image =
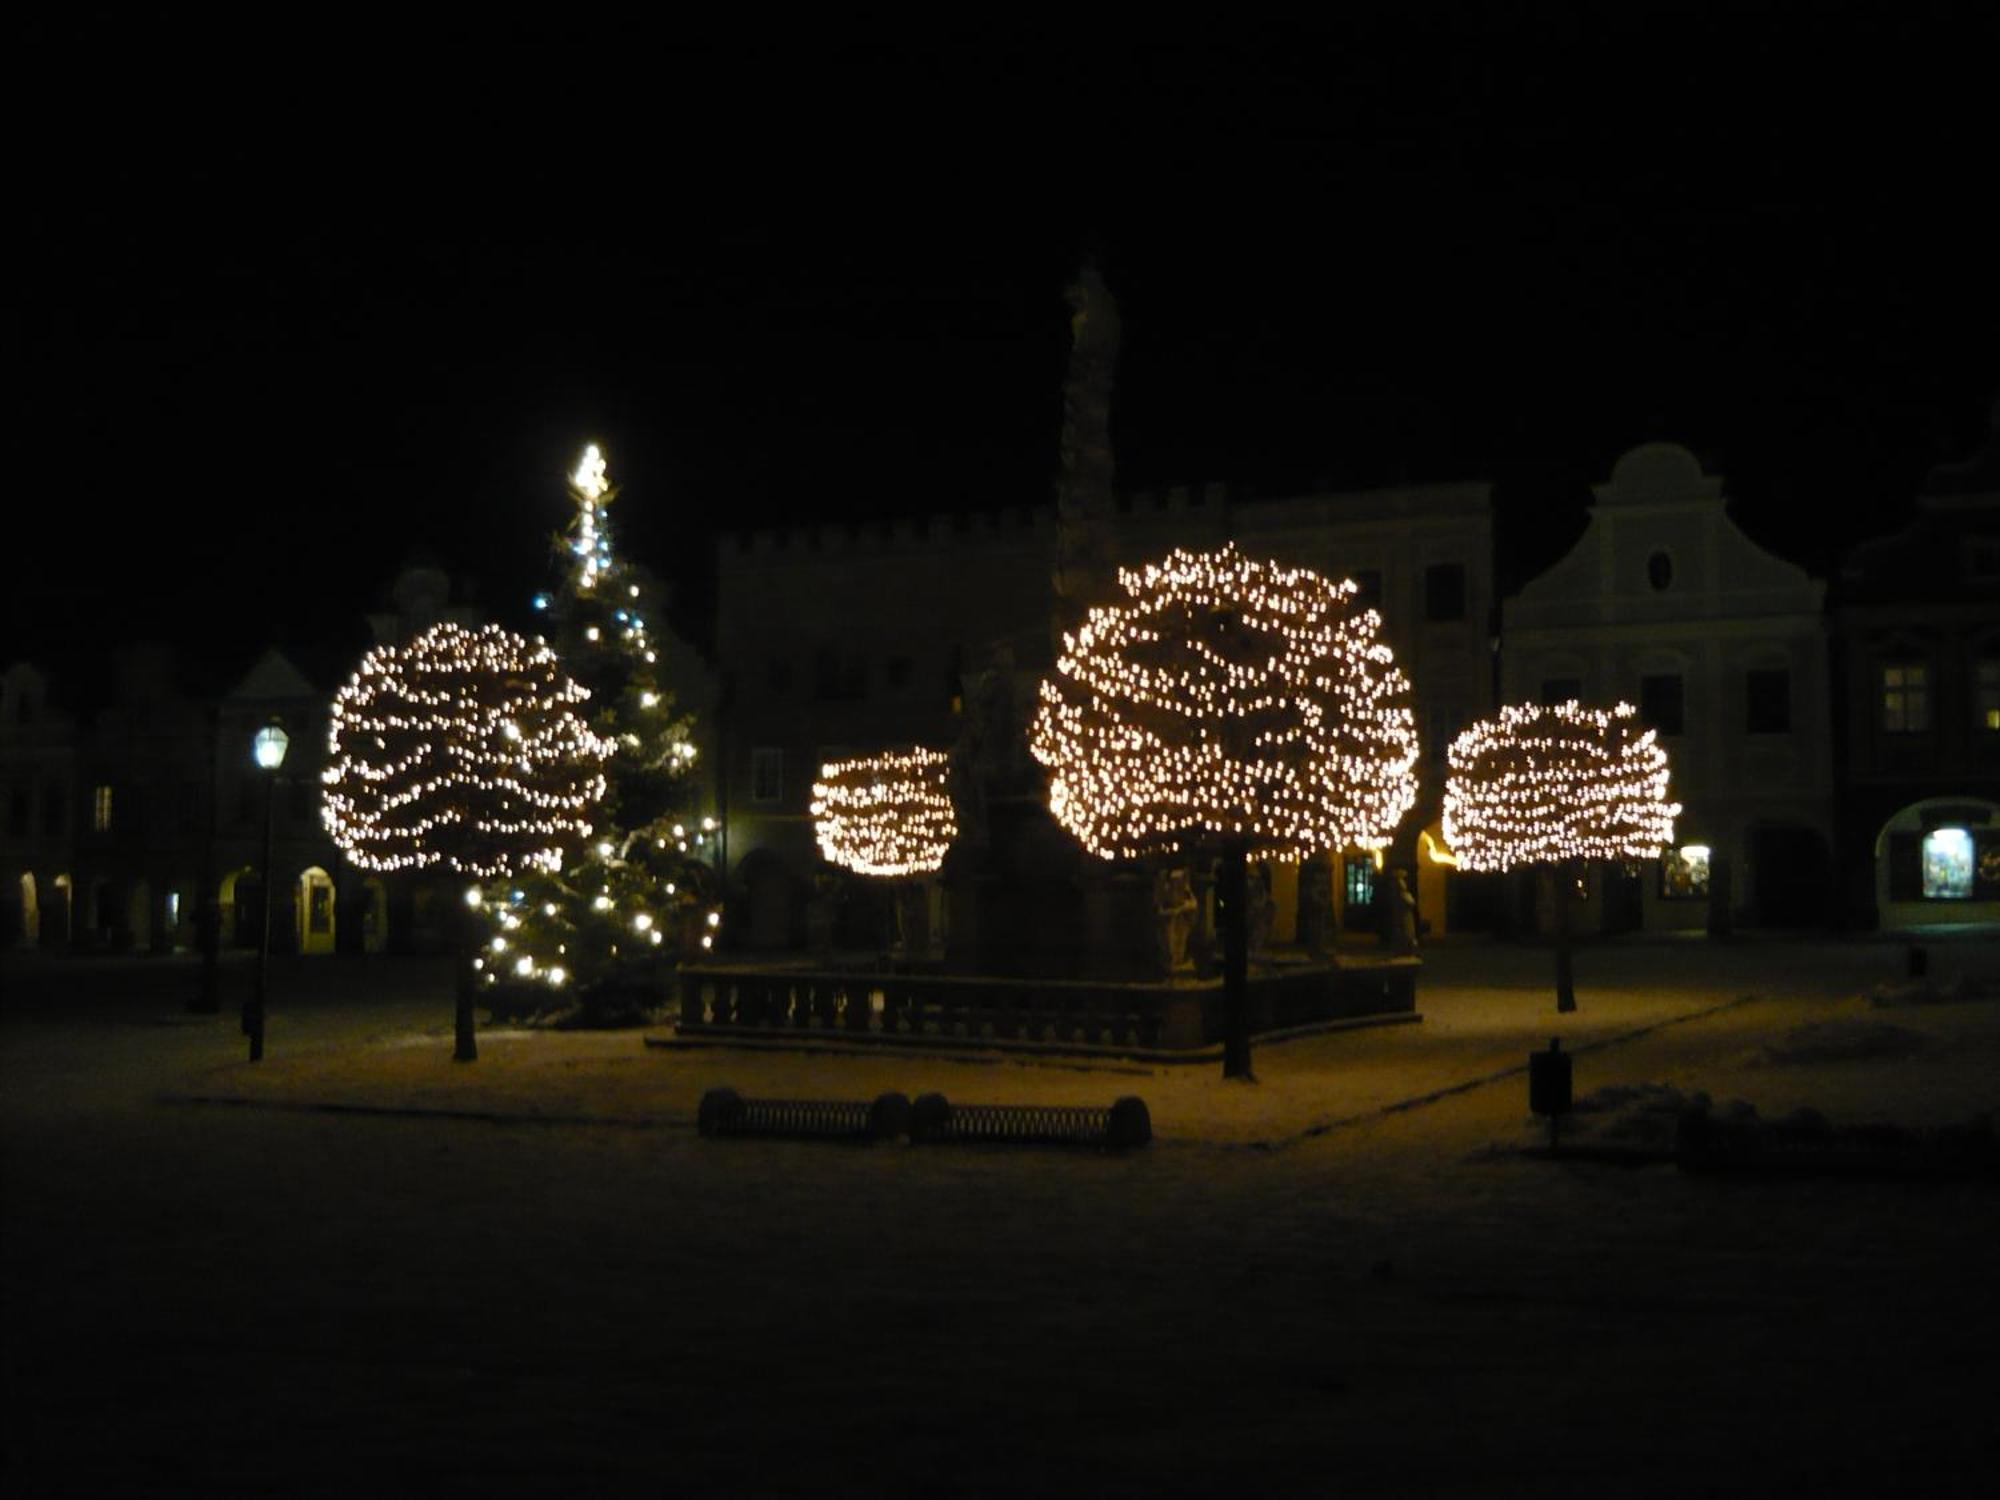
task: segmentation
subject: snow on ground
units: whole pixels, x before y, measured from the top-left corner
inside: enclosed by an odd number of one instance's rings
[[[1993,1183],[1712,1178],[1530,1159],[1524,1057],[1560,1033],[1583,1097],[1623,1088],[1625,1106],[1700,1091],[1775,1115],[1810,1106],[1833,1120],[1944,1124],[2000,1104],[2000,1003],[1872,1008],[1869,993],[1903,972],[1893,944],[1602,946],[1579,957],[1579,1013],[1554,1015],[1549,951],[1466,942],[1430,950],[1420,1022],[1258,1047],[1256,1085],[1222,1083],[1216,1070],[647,1049],[639,1033],[487,1033],[477,1064],[453,1065],[441,970],[381,961],[277,966],[267,1060],[244,1063],[232,1012],[190,1017],[188,965],[13,965],[0,1009],[10,1493],[321,1492],[396,1479],[446,1493],[1028,1493],[1717,1493],[1869,1476],[1932,1493],[1984,1493],[1971,1465],[1992,1463]],[[691,1127],[701,1092],[725,1082],[745,1093],[856,1098],[939,1089],[958,1102],[1148,1100],[1158,1139],[1138,1153],[700,1140]],[[1932,974],[2000,972],[1994,944],[1935,944]],[[1879,1020],[1919,1043],[1799,1048]]]

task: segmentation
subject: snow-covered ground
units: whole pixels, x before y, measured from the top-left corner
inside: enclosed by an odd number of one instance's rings
[[[186,1494],[224,1487],[313,1493],[398,1483],[451,1493],[939,1493],[1725,1493],[1863,1477],[1924,1493],[1985,1493],[1996,1451],[1991,1407],[1999,1185],[1989,1182],[1710,1177],[1524,1156],[1546,1131],[1526,1113],[1525,1055],[1560,1034],[1582,1099],[1619,1105],[1577,1116],[1565,1138],[1655,1139],[1669,1090],[1849,1123],[1949,1124],[2000,1104],[2000,998],[1882,1008],[1869,991],[1903,976],[1900,945],[1746,941],[1603,945],[1579,956],[1579,1013],[1554,1015],[1549,950],[1465,941],[1428,951],[1419,1022],[1258,1047],[1256,1085],[1223,1083],[1217,1069],[648,1048],[641,1033],[486,1033],[477,1064],[453,1065],[441,969],[376,959],[276,966],[267,1060],[245,1063],[233,1011],[248,971],[233,967],[221,1017],[186,1014],[188,964],[9,964],[0,1019],[9,1492]],[[721,1083],[751,1094],[855,1098],[939,1090],[958,1102],[1149,1103],[1157,1139],[1142,1152],[702,1141],[692,1127],[701,1093]],[[2000,974],[2000,943],[1932,942],[1932,979]]]

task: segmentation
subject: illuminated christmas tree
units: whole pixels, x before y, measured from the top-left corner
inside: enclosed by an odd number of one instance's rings
[[[1050,771],[1049,804],[1053,817],[1093,853],[1106,859],[1212,851],[1220,854],[1226,1025],[1225,1077],[1249,1077],[1245,863],[1248,857],[1297,858],[1327,850],[1383,848],[1415,800],[1417,748],[1409,685],[1380,636],[1380,616],[1355,606],[1356,585],[1243,557],[1232,544],[1212,553],[1175,552],[1159,564],[1118,573],[1125,600],[1091,608],[1080,628],[1066,634],[1055,672],[1042,682],[1030,749]]]
[[[1511,706],[1463,731],[1450,746],[1442,830],[1463,871],[1496,871],[1540,867],[1553,871],[1556,899],[1558,1011],[1575,1010],[1569,914],[1571,894],[1591,861],[1655,860],[1671,841],[1679,805],[1668,801],[1668,763],[1654,731],[1638,728],[1634,706],[1622,702],[1609,710],[1584,707],[1573,701],[1551,706]]]
[[[475,630],[448,623],[434,626],[405,645],[369,651],[333,703],[321,816],[331,836],[357,866],[376,871],[441,868],[479,879],[526,878],[529,871],[556,867],[592,833],[592,814],[605,792],[604,762],[613,748],[580,717],[589,692],[564,675],[553,652],[494,625]],[[456,1057],[475,1058],[469,984],[459,984]],[[505,944],[472,961],[487,978],[495,964],[517,960]]]
[[[515,961],[487,975],[496,998],[524,1011],[572,1010],[597,1023],[637,1019],[660,1001],[674,964],[712,949],[720,929],[720,908],[712,868],[703,857],[714,840],[715,821],[691,814],[689,775],[696,758],[691,718],[676,712],[648,623],[654,591],[648,580],[613,551],[607,511],[618,492],[607,480],[604,458],[592,445],[567,483],[575,511],[557,546],[563,569],[559,587],[533,601],[563,668],[589,691],[590,729],[612,747],[604,764],[605,792],[593,810],[594,834],[566,847],[560,867],[535,869],[516,879],[489,882],[476,896],[492,939],[504,939]]]

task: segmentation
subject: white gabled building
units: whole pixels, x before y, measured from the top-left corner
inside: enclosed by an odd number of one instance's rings
[[[1728,515],[1722,482],[1679,445],[1649,442],[1622,455],[1607,482],[1596,486],[1587,530],[1567,555],[1502,604],[1501,695],[1504,702],[1631,701],[1656,729],[1670,758],[1672,796],[1684,806],[1673,851],[1655,867],[1596,875],[1591,894],[1603,930],[1673,930],[1736,922],[1772,928],[1817,928],[1831,923],[1832,780],[1825,584],[1746,538]]]

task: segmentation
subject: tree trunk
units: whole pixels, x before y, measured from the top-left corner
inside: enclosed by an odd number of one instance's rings
[[[457,957],[455,968],[454,1017],[455,1044],[454,1061],[467,1062],[478,1060],[474,1026],[474,996],[481,974],[472,967],[472,956],[479,951],[478,926],[464,905],[454,902],[453,919],[459,939],[453,944]]]
[[[455,998],[455,1040],[454,1061],[465,1062],[477,1060],[474,1019],[472,973],[469,961],[461,959],[459,966],[459,978]]]
[[[1557,1009],[1560,1014],[1576,1011],[1573,981],[1573,948],[1571,910],[1573,891],[1579,872],[1578,863],[1564,860],[1555,867],[1556,974]]]
[[[1224,1035],[1224,1079],[1252,1080],[1247,982],[1248,924],[1247,897],[1247,864],[1244,840],[1238,837],[1224,841],[1219,875],[1218,900],[1222,928]]]

